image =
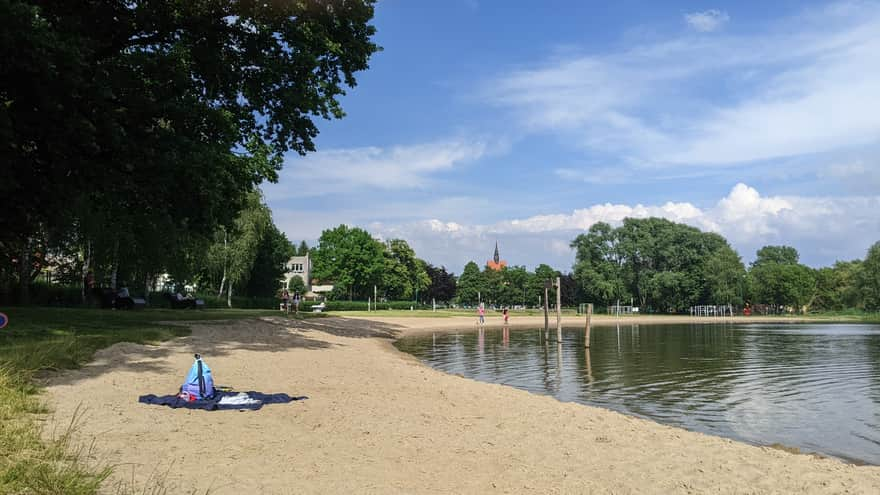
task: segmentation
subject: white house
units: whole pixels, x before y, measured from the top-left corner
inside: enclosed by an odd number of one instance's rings
[[[292,277],[297,276],[303,280],[306,294],[312,291],[311,284],[312,264],[308,253],[303,256],[292,256],[286,264],[287,271],[285,275],[285,288],[289,288]]]

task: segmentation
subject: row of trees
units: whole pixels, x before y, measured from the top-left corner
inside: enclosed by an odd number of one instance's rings
[[[50,268],[62,280],[83,281],[91,271],[100,283],[115,286],[123,280],[141,283],[168,272],[177,280],[191,279],[201,272],[204,279],[217,279],[217,289],[263,291],[252,272],[264,269],[270,253],[287,249],[255,194],[261,181],[275,181],[285,152],[313,152],[318,120],[343,117],[339,99],[378,48],[372,41],[373,0],[278,2],[42,2],[31,0],[0,0],[0,16],[5,24],[0,39],[0,193],[5,205],[0,220],[0,298],[28,302],[29,290],[36,278]]]
[[[841,310],[851,308],[880,310],[880,242],[871,247],[865,259],[838,263],[831,267],[816,270],[799,263],[799,256],[795,248],[787,246],[766,246],[758,250],[755,261],[747,268],[739,256],[721,236],[658,218],[626,219],[618,229],[601,222],[594,224],[586,234],[579,235],[571,244],[576,251],[574,277],[584,299],[602,305],[633,299],[642,307],[662,312],[684,312],[691,306],[701,304],[731,304],[735,306],[750,304],[765,304],[790,307],[799,310]]]
[[[508,306],[522,305],[527,306],[539,306],[543,302],[545,282],[561,276],[561,303],[567,307],[581,303],[579,292],[572,274],[563,274],[544,264],[539,265],[534,272],[528,272],[525,266],[505,266],[498,270],[485,266],[482,271],[476,263],[471,261],[465,267],[458,281],[457,301],[468,306],[481,302],[493,305]],[[555,297],[548,302],[555,305]],[[555,289],[549,293],[555,294]]]
[[[334,291],[331,297],[339,299],[368,299],[375,294],[388,300],[430,300],[449,301],[455,296],[455,276],[446,272],[445,267],[435,267],[417,257],[414,251],[404,239],[392,239],[382,243],[363,229],[341,225],[323,232],[316,247],[312,250],[314,278],[334,283]]]
[[[600,221],[572,241],[576,256],[573,273],[563,274],[542,263],[532,273],[523,266],[502,267],[499,271],[470,261],[458,277],[419,259],[406,241],[398,239],[381,242],[364,230],[343,225],[324,232],[313,252],[316,276],[336,284],[335,298],[364,299],[372,296],[374,286],[386,299],[453,302],[472,306],[479,301],[502,306],[539,305],[544,292],[545,281],[561,277],[561,302],[568,306],[590,301],[599,307],[632,301],[647,311],[681,313],[698,304],[771,305],[810,311],[837,311],[851,308],[880,310],[880,241],[871,247],[864,260],[838,262],[832,267],[814,269],[800,263],[797,250],[788,246],[765,246],[757,251],[755,260],[747,268],[738,254],[722,236],[659,218],[628,219],[616,228]]]
[[[544,280],[562,275],[547,265],[540,265],[534,273],[528,272],[524,266],[505,267],[498,271],[486,267],[481,271],[477,263],[469,262],[459,278],[442,267],[437,267],[419,258],[405,240],[399,239],[380,241],[361,228],[341,225],[323,232],[316,247],[310,251],[314,264],[313,278],[335,285],[330,297],[337,299],[366,299],[372,297],[375,289],[378,296],[387,300],[409,300],[425,303],[432,301],[473,305],[479,301],[499,305],[538,304],[539,296],[543,295]],[[571,274],[563,276],[563,304],[577,304],[576,286]]]

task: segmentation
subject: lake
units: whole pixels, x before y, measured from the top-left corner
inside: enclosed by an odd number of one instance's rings
[[[561,344],[556,342],[556,328],[551,328],[549,342],[543,338],[543,330],[504,330],[498,327],[413,336],[401,339],[394,345],[436,369],[486,382],[499,383],[574,402],[598,406],[684,428],[761,445],[779,444],[859,463],[880,464],[880,325],[864,324],[719,324],[593,326],[590,350],[585,353],[582,328],[565,328]]]

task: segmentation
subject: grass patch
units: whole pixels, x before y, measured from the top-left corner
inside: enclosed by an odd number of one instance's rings
[[[0,331],[0,493],[44,494],[93,494],[112,471],[110,467],[98,465],[91,461],[90,448],[72,444],[78,418],[74,417],[65,431],[46,439],[36,416],[48,412],[39,397],[40,388],[34,384],[35,373],[76,368],[90,361],[96,351],[119,342],[154,343],[190,334],[188,327],[166,323],[249,318],[280,314],[276,311],[258,310],[166,310],[120,311],[83,309],[22,307],[1,310],[9,317],[9,325]]]

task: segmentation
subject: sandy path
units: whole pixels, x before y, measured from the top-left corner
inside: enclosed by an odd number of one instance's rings
[[[81,423],[80,438],[87,443],[95,437],[97,458],[120,465],[106,490],[112,492],[116,483],[150,484],[161,478],[171,494],[210,489],[213,494],[265,493],[880,493],[880,468],[856,466],[759,447],[673,428],[609,411],[569,403],[498,385],[480,383],[438,372],[395,350],[386,337],[424,328],[469,325],[470,319],[389,319],[383,322],[330,318],[293,324],[279,319],[193,326],[193,336],[156,346],[121,344],[100,352],[95,363],[52,379],[47,392],[59,423],[66,423],[81,402],[90,404]],[[257,412],[176,410],[137,403],[138,395],[173,393],[189,368],[194,350],[203,353],[218,382],[239,389],[310,396],[309,400],[283,405],[270,405]]]

